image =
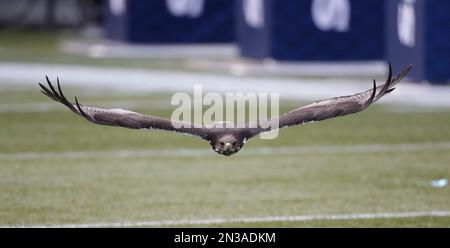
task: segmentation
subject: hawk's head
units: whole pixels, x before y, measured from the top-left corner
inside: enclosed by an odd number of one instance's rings
[[[216,139],[211,141],[211,144],[214,150],[215,151],[220,154],[227,156],[229,156],[238,152],[242,147],[245,143],[245,139],[241,139],[231,134],[226,134],[222,136],[220,136]]]

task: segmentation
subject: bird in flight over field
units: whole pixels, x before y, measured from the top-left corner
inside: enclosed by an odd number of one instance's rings
[[[46,76],[48,87],[39,83],[43,94],[54,100],[63,104],[75,113],[96,124],[124,127],[134,129],[157,129],[191,135],[205,140],[209,142],[215,152],[224,155],[229,156],[238,152],[249,139],[261,133],[272,131],[270,125],[262,125],[259,123],[254,127],[223,127],[223,125],[216,125],[211,128],[200,125],[185,125],[181,122],[150,115],[146,115],[127,110],[119,109],[107,109],[79,104],[75,96],[75,103],[69,102],[62,92],[58,78],[57,83],[57,91]],[[323,120],[355,113],[365,110],[370,105],[378,100],[386,94],[392,92],[394,88],[408,73],[412,69],[412,64],[405,67],[401,73],[392,78],[392,71],[391,64],[389,64],[389,72],[386,83],[377,87],[375,80],[373,80],[373,88],[363,92],[352,95],[333,98],[314,102],[308,105],[295,109],[280,116],[275,119],[279,123],[278,127],[283,128],[303,124],[310,122]]]

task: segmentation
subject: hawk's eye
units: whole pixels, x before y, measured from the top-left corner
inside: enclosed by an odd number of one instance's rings
[[[224,142],[220,142],[218,143],[222,146],[224,146]]]
[[[234,142],[232,144],[233,146],[237,146],[235,145],[238,143]]]

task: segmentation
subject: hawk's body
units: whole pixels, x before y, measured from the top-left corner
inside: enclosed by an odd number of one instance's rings
[[[75,113],[94,123],[104,125],[125,127],[135,129],[158,129],[192,135],[203,139],[209,142],[214,150],[220,154],[228,156],[238,152],[247,140],[263,132],[271,131],[270,125],[260,125],[264,123],[259,123],[256,128],[230,128],[225,125],[210,127],[206,127],[179,122],[155,116],[145,115],[139,113],[121,109],[106,109],[79,104],[75,96],[75,103],[69,102],[63,94],[58,80],[57,84],[58,90],[55,89],[47,78],[49,89],[39,83],[45,95],[65,105]],[[319,121],[339,116],[342,116],[362,111],[386,94],[394,90],[394,86],[409,72],[412,67],[411,65],[407,66],[400,74],[392,78],[391,66],[389,64],[389,74],[385,84],[377,87],[374,79],[374,84],[373,89],[360,93],[348,96],[343,96],[315,102],[311,104],[295,109],[278,117],[279,128],[283,128],[315,121]],[[179,126],[183,126],[180,128],[175,128]],[[261,128],[268,126],[270,128]]]

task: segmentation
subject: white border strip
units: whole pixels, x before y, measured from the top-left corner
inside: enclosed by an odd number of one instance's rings
[[[237,156],[272,155],[295,154],[331,154],[354,153],[370,153],[393,152],[413,152],[435,150],[450,150],[450,142],[440,142],[438,143],[411,143],[389,144],[348,145],[338,146],[305,146],[283,147],[271,147],[249,148],[242,150]],[[159,157],[192,157],[219,156],[209,149],[150,149],[148,150],[127,150],[105,151],[80,151],[58,152],[46,152],[0,153],[0,160],[17,160],[60,159],[80,159],[103,158],[136,158]]]
[[[68,111],[63,105],[57,104],[53,102],[40,102],[18,103],[13,103],[0,103],[0,113],[15,113],[38,112],[45,112],[64,111]],[[144,101],[141,100],[137,101],[113,101],[101,102],[94,104],[106,108],[116,108],[120,105],[120,108],[129,108],[127,109],[139,108],[147,110],[164,110],[175,109],[169,104],[168,100],[166,103],[162,101]]]
[[[430,217],[450,217],[450,211],[430,211],[428,212],[411,212],[389,213],[374,213],[352,214],[319,215],[304,215],[282,216],[243,217],[241,218],[227,218],[188,220],[190,219],[182,220],[143,221],[133,222],[101,223],[69,224],[51,225],[24,225],[0,226],[0,228],[103,228],[110,227],[114,228],[137,227],[157,227],[174,226],[197,225],[231,224],[236,223],[250,223],[273,222],[298,222],[327,220],[344,220],[367,219],[405,218]]]
[[[258,78],[250,77],[239,77],[223,75],[219,75],[212,73],[200,73],[164,70],[138,69],[111,67],[95,67],[88,65],[72,65],[0,62],[0,87],[4,84],[13,85],[32,86],[38,91],[37,82],[45,82],[45,75],[49,76],[51,80],[55,80],[58,75],[64,87],[72,86],[77,88],[119,90],[125,92],[192,92],[193,85],[201,84],[205,92],[227,93],[236,91],[245,93],[256,92],[279,93],[283,99],[314,101],[344,95],[354,94],[371,88],[371,77],[364,79],[334,79],[326,80],[318,78],[302,79],[275,78],[271,77]],[[410,84],[402,82],[401,89],[393,92],[393,96],[385,98],[376,103],[394,103],[412,106],[435,107],[450,107],[450,87],[442,86],[432,86],[421,84]],[[395,67],[395,73],[400,70],[401,65]]]

